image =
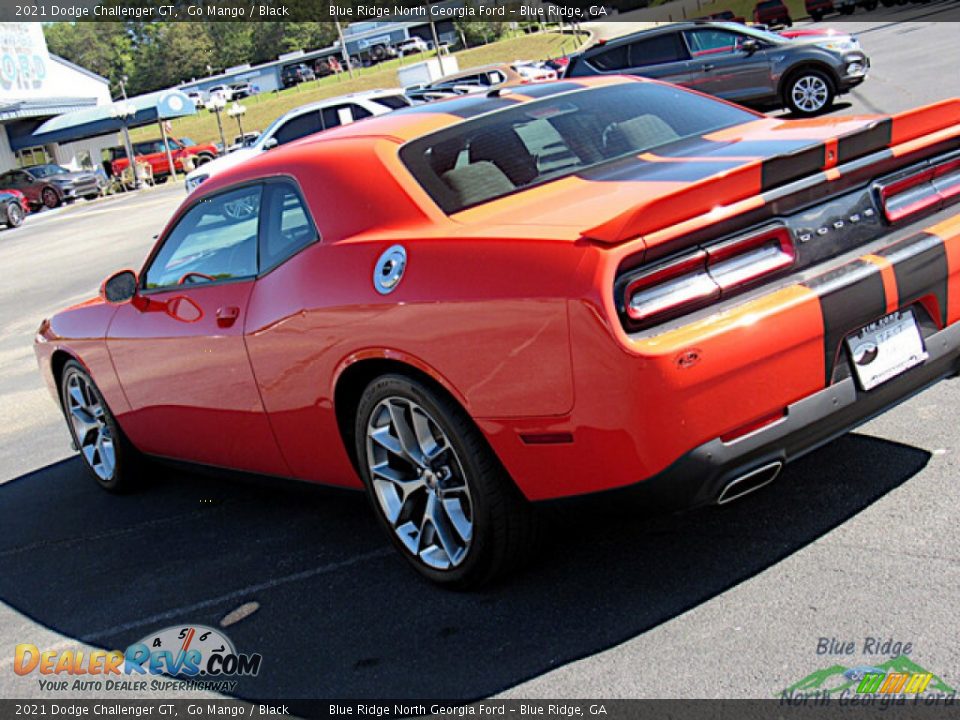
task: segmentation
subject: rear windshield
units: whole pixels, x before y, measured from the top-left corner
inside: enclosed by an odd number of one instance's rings
[[[756,116],[744,110],[670,86],[651,83],[630,83],[582,90],[524,103],[472,119],[406,144],[400,151],[400,158],[433,200],[448,214],[534,186],[651,149],[754,120]],[[501,101],[510,103],[508,94]]]
[[[767,1],[760,2],[757,7],[761,9],[770,9],[779,8],[783,6],[782,0],[765,0]]]

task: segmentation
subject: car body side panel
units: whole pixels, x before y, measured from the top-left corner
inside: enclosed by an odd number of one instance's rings
[[[108,334],[109,349],[130,405],[128,412],[117,413],[118,420],[136,447],[145,452],[204,464],[275,475],[289,475],[265,415],[244,344],[242,326],[252,282],[247,281],[177,289],[149,294],[150,308],[137,307],[139,303],[127,303],[119,307]],[[222,308],[235,308],[240,318],[232,325],[225,326],[218,317]]]
[[[59,405],[59,392],[53,372],[52,359],[57,352],[62,352],[83,364],[94,378],[107,404],[115,414],[129,411],[129,405],[123,392],[106,346],[105,337],[106,330],[117,308],[106,304],[97,298],[93,298],[55,316],[41,325],[38,335],[43,340],[35,345],[38,361],[49,390]]]
[[[472,416],[563,415],[573,404],[566,301],[555,282],[565,260],[563,250],[556,250],[559,260],[542,259],[550,251],[539,243],[482,240],[457,243],[409,239],[399,242],[407,248],[407,269],[397,289],[389,296],[380,296],[373,287],[373,269],[379,255],[398,240],[314,245],[258,282],[250,301],[246,334],[251,361],[270,418],[295,477],[356,484],[339,439],[333,404],[336,378],[347,365],[368,358],[393,358],[424,370],[449,389]],[[538,288],[537,272],[552,280]]]

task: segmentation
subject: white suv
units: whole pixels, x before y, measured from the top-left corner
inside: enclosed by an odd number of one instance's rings
[[[397,52],[401,55],[428,52],[430,48],[429,44],[421,38],[417,36],[413,36],[400,42],[396,46]]]
[[[311,134],[373,116],[386,114],[396,109],[410,106],[410,101],[400,89],[370,91],[331,98],[299,107],[276,119],[251,146],[242,148],[204,164],[189,173],[186,178],[186,191],[189,193],[210,177],[274,147],[285,144]]]

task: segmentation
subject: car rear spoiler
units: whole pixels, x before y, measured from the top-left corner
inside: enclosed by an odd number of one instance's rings
[[[641,238],[657,230],[686,223],[698,226],[728,218],[764,205],[763,193],[810,175],[832,171],[823,177],[825,182],[841,175],[842,164],[888,148],[894,156],[901,156],[960,135],[960,98],[954,98],[887,117],[880,117],[849,133],[825,140],[811,140],[811,144],[792,152],[755,160],[738,167],[689,184],[657,197],[640,203],[582,233],[583,238],[599,243],[613,245]]]

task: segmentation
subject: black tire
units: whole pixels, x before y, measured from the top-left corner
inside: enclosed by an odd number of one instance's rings
[[[536,548],[539,522],[535,511],[517,489],[473,422],[460,406],[447,396],[409,377],[392,374],[379,377],[368,385],[360,399],[355,422],[355,453],[370,502],[381,525],[401,555],[424,577],[447,588],[465,589],[478,587],[506,574],[530,558]],[[381,417],[387,401],[394,403],[409,403],[408,412],[415,406],[448,441],[448,449],[436,454],[437,462],[456,468],[455,484],[467,489],[467,504],[472,530],[460,549],[463,554],[458,562],[444,569],[432,568],[422,556],[446,546],[437,530],[432,531],[433,545],[418,551],[409,549],[400,538],[400,533],[388,519],[375,488],[368,458],[368,428],[373,417]],[[410,517],[410,527],[417,525],[416,504],[421,506],[419,529],[415,542],[420,549],[428,532],[422,518],[429,507],[430,486],[426,477],[419,488],[404,496],[398,517]],[[437,491],[438,503],[448,501],[450,491]],[[436,488],[443,486],[446,468],[440,468]],[[449,513],[443,515],[448,533],[454,532]],[[416,472],[415,466],[407,461],[408,470]],[[452,535],[457,541],[462,540],[463,535]],[[380,447],[371,440],[371,448]],[[404,516],[404,508],[412,512]]]
[[[825,72],[811,68],[801,68],[790,75],[784,85],[783,96],[784,106],[796,115],[804,117],[815,116],[829,109],[832,105],[836,95],[836,91],[833,81]],[[823,100],[815,107],[811,104],[802,104],[796,97],[796,90],[804,83],[809,83],[815,86],[821,84],[824,89]]]
[[[868,2],[863,5],[865,11],[872,11],[876,9],[879,3],[875,0],[874,1]]]
[[[819,22],[821,21],[823,17],[823,13],[818,11],[816,12],[811,12],[811,17],[814,22]]]
[[[19,202],[9,202],[4,209],[4,223],[10,228],[15,228],[21,226],[24,220],[25,214],[23,209]]]
[[[93,194],[88,194],[84,196],[84,200],[91,201],[97,199],[101,196],[98,192]]]
[[[45,187],[41,193],[41,200],[43,205],[49,209],[53,209],[59,206],[62,201],[58,192],[53,187]]]
[[[207,154],[201,154],[197,156],[196,166],[198,167],[212,161],[214,159],[211,155]]]
[[[101,488],[114,493],[123,493],[131,491],[138,485],[145,471],[146,463],[144,456],[130,443],[119,426],[92,378],[78,362],[71,360],[64,365],[60,380],[60,394],[61,404],[70,434],[80,454],[84,466]],[[103,451],[98,449],[91,459],[84,450],[87,444],[78,435],[77,423],[71,420],[72,413],[67,395],[77,389],[73,384],[74,380],[85,384],[91,402],[97,403],[102,410],[97,429],[90,432],[100,432],[105,429],[112,446],[114,458],[113,466],[109,473],[105,473],[101,458],[100,470],[96,470],[97,460]]]

